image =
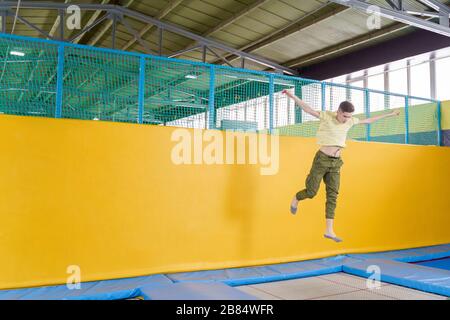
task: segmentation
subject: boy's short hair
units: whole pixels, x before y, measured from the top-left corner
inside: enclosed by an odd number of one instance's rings
[[[355,110],[354,106],[351,102],[347,101],[342,101],[339,107],[339,109],[343,112],[353,113]]]

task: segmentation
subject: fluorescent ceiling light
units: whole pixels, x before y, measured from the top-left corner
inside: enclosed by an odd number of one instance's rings
[[[25,56],[25,53],[18,51],[11,51],[10,53],[11,55],[20,56],[22,57]]]

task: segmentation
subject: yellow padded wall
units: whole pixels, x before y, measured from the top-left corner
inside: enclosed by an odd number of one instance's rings
[[[448,186],[450,174],[450,149],[431,146],[418,146],[356,142],[350,141],[344,153],[341,188],[336,215],[336,230],[345,242],[338,244],[323,238],[324,224],[325,192],[323,184],[317,197],[301,203],[298,215],[292,216],[289,212],[291,197],[302,187],[317,148],[314,138],[280,137],[280,163],[278,175],[266,176],[260,174],[261,165],[174,165],[170,159],[174,144],[170,137],[176,128],[102,122],[7,116],[0,116],[0,123],[0,272],[0,289],[66,283],[67,267],[74,264],[81,268],[82,281],[86,281],[152,274],[258,265],[318,258],[344,253],[389,250],[450,243]]]

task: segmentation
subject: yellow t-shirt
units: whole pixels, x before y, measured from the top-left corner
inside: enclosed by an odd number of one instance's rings
[[[360,120],[354,116],[345,123],[340,123],[336,118],[337,113],[330,111],[320,111],[320,123],[319,128],[316,135],[317,139],[317,143],[322,146],[334,146],[345,147],[346,145],[345,143],[348,132],[352,126],[358,124]]]

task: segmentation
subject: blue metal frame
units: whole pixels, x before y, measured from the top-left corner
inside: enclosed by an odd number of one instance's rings
[[[266,77],[269,76],[280,79],[304,81],[310,83],[315,83],[328,85],[362,91],[367,90],[374,93],[387,94],[400,97],[408,97],[411,99],[438,103],[438,100],[428,98],[409,96],[402,94],[384,91],[369,89],[347,85],[316,80],[292,76],[273,74],[268,72],[253,70],[217,65],[206,63],[181,59],[156,56],[148,54],[144,54],[107,48],[102,48],[86,45],[69,43],[55,40],[49,40],[37,38],[0,33],[0,38],[7,38],[26,41],[44,43],[49,44],[60,45],[87,50],[92,50],[101,52],[132,56],[137,57],[143,57],[157,60],[184,63],[192,65],[208,67],[214,66],[217,69],[231,70],[235,72],[241,72],[249,74],[261,75]]]
[[[64,63],[65,55],[64,51],[65,47],[63,45],[59,45],[58,48],[58,53],[57,74],[56,95],[56,102],[55,117],[57,118],[61,118],[62,116],[63,93],[63,85],[64,67]]]
[[[294,123],[302,123],[303,121],[303,110],[300,108],[296,108],[294,103]],[[295,95],[299,97],[300,99],[304,99],[303,98],[302,86],[296,85],[294,89]]]
[[[145,57],[141,56],[140,58],[139,77],[139,82],[138,103],[138,123],[141,124],[143,123],[144,103],[145,99],[145,66],[146,62],[145,61]]]

